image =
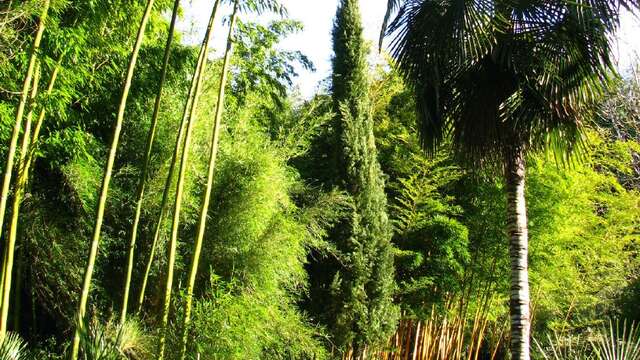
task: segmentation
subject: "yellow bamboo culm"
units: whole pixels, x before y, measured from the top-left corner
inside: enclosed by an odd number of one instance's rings
[[[396,331],[388,340],[387,345],[378,350],[372,351],[367,348],[358,355],[351,347],[342,356],[342,360],[359,360],[363,359],[380,360],[479,360],[481,350],[492,360],[496,359],[500,348],[504,342],[506,325],[490,319],[489,314],[493,298],[491,288],[488,286],[473,299],[479,299],[474,310],[468,308],[470,293],[447,299],[442,309],[433,305],[427,318],[420,320],[404,317],[398,324]]]

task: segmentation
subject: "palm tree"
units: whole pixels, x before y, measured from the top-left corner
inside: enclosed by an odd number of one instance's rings
[[[130,240],[128,252],[128,259],[120,321],[121,327],[125,322],[127,313],[129,296],[134,260],[134,254],[139,222],[142,210],[142,203],[150,160],[157,127],[164,83],[165,83],[171,49],[178,12],[180,0],[175,0],[169,29],[168,36],[164,51],[163,60],[159,83],[159,86],[154,105],[150,128],[148,132],[142,171],[140,176],[136,194],[136,208],[130,236]]]
[[[206,66],[208,50],[211,38],[214,23],[220,0],[216,0],[213,7],[201,49],[196,73],[193,80],[195,85],[193,92],[193,97],[189,111],[181,157],[175,194],[175,199],[173,213],[166,278],[165,291],[163,302],[158,354],[158,359],[164,359],[166,340],[166,332],[169,316],[173,283],[174,268],[176,256],[181,207],[183,198],[183,191],[186,174],[187,165],[192,132],[196,117],[196,112]]]
[[[206,186],[203,200],[201,206],[197,234],[187,288],[187,295],[184,313],[182,342],[181,359],[185,359],[188,329],[190,320],[193,293],[206,226],[207,216],[211,195],[215,166],[217,155],[222,114],[224,109],[224,101],[225,89],[233,43],[232,37],[237,16],[238,6],[238,2],[236,0],[230,22],[226,48],[221,73],[213,129],[213,134],[211,142]]]
[[[38,58],[38,52],[44,31],[47,17],[50,5],[50,0],[45,0],[43,6],[31,51],[26,75],[24,80],[20,99],[16,113],[16,120],[13,127],[4,171],[2,187],[0,194],[0,232],[2,232],[6,208],[13,169],[13,165],[19,137],[25,110],[29,96],[29,92],[36,67],[36,63]],[[4,271],[5,265],[3,260],[2,280],[5,276]],[[4,336],[4,332],[0,330],[0,340]]]
[[[136,39],[131,55],[124,84],[116,118],[112,141],[104,173],[92,239],[88,261],[84,276],[81,295],[79,300],[76,329],[73,340],[71,359],[76,360],[78,356],[80,336],[80,330],[83,325],[93,272],[99,244],[103,219],[110,182],[114,163],[118,147],[120,135],[124,118],[124,114],[129,93],[139,53],[144,37],[145,30],[153,8],[154,0],[148,0],[144,13],[141,20]]]
[[[389,0],[385,24],[394,17],[388,27],[383,26],[383,34],[391,37],[390,51],[399,69],[413,89],[417,105],[420,134],[425,150],[432,153],[445,138],[451,138],[454,148],[461,158],[473,164],[502,170],[506,182],[508,232],[511,264],[510,310],[511,314],[511,353],[513,359],[529,359],[530,311],[528,272],[528,242],[525,194],[525,156],[527,152],[548,148],[564,161],[581,140],[581,130],[588,119],[595,102],[601,96],[615,74],[608,39],[618,28],[620,12],[624,9],[636,11],[640,5],[637,1],[590,0],[586,1],[504,0],[457,0],[445,2],[432,0]]]

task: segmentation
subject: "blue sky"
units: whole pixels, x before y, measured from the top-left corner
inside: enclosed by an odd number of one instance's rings
[[[331,67],[330,62],[332,54],[331,43],[331,33],[332,23],[338,0],[280,0],[288,9],[290,18],[301,21],[305,26],[305,30],[286,39],[281,45],[282,49],[300,50],[312,60],[316,67],[316,72],[301,71],[296,85],[304,96],[310,96],[316,88],[319,81],[327,77],[330,73]],[[213,0],[185,0],[183,4],[184,14],[178,28],[190,34],[185,37],[185,41],[193,43],[200,42],[212,7]],[[623,18],[616,46],[619,53],[620,68],[624,69],[629,67],[632,57],[640,55],[640,21],[627,13]],[[366,38],[376,44],[387,0],[361,0],[361,8]],[[224,40],[226,32],[219,19],[214,30],[214,49],[219,55],[224,47]],[[243,19],[266,23],[274,18],[269,16],[247,18],[245,14]],[[225,7],[224,14],[228,14],[231,10]]]

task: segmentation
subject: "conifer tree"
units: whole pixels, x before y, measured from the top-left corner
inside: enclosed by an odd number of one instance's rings
[[[332,156],[336,173],[335,185],[349,193],[353,200],[353,207],[348,217],[337,226],[336,231],[338,246],[344,255],[343,267],[336,276],[333,286],[335,311],[333,325],[337,343],[344,350],[350,347],[356,355],[387,340],[395,328],[397,309],[392,300],[394,286],[391,236],[392,232],[386,211],[387,207],[383,175],[378,162],[373,131],[373,122],[369,109],[367,69],[367,49],[364,41],[358,0],[342,0],[337,12],[333,33],[334,58],[333,63],[333,104],[336,115],[334,122],[334,145],[335,152]]]

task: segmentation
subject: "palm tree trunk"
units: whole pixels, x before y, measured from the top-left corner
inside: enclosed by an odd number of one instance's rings
[[[197,83],[198,76],[203,59],[203,52],[201,48],[189,91],[187,97],[187,101],[183,110],[183,116],[178,131],[171,162],[164,188],[160,208],[160,212],[156,225],[152,244],[147,262],[138,300],[138,313],[142,310],[146,289],[150,272],[160,235],[165,214],[170,191],[173,180],[177,160],[183,140],[185,129],[189,116],[189,112]]]
[[[36,97],[38,92],[38,87],[40,75],[40,65],[37,63],[33,80],[32,89],[30,95],[30,108],[25,121],[25,126],[20,151],[20,157],[18,165],[18,178],[16,183],[12,205],[12,213],[7,242],[4,254],[3,282],[2,301],[0,315],[0,338],[3,338],[7,330],[8,312],[10,305],[10,298],[13,269],[19,212],[19,208],[23,193],[26,173],[25,168],[31,137],[32,121]]]
[[[164,356],[166,341],[166,331],[168,320],[171,301],[172,286],[178,236],[179,224],[183,190],[188,160],[189,150],[193,126],[196,120],[196,110],[198,105],[198,101],[206,67],[208,49],[216,13],[220,0],[216,0],[214,4],[202,47],[202,58],[199,73],[198,71],[194,97],[191,106],[180,163],[176,191],[169,249],[168,268],[166,282],[159,343],[158,359],[163,360]]]
[[[224,109],[224,101],[225,89],[231,55],[233,47],[233,32],[238,10],[238,1],[236,1],[230,23],[229,33],[227,39],[227,45],[224,57],[222,70],[219,87],[213,134],[210,151],[207,181],[203,201],[201,205],[199,223],[187,290],[187,294],[183,325],[181,360],[185,360],[187,339],[192,303],[193,291],[195,284],[204,234],[206,228],[207,216],[210,200],[215,170],[215,166],[217,155],[222,114]]]
[[[31,52],[26,76],[24,81],[20,100],[16,114],[16,120],[13,128],[5,166],[2,188],[0,195],[0,233],[2,232],[6,208],[13,169],[13,165],[15,158],[16,149],[24,115],[24,111],[29,97],[29,91],[36,66],[36,62],[38,57],[38,50],[41,42],[45,27],[46,20],[50,4],[50,0],[45,0]],[[6,264],[3,263],[2,277],[4,283],[4,269]],[[4,334],[0,332],[0,339]],[[5,296],[2,293],[2,298]]]
[[[530,301],[528,275],[528,235],[525,192],[525,161],[522,149],[516,150],[507,152],[505,163],[507,200],[507,228],[510,240],[509,244],[511,264],[511,280],[510,303],[511,327],[511,352],[513,360],[530,360],[530,311],[529,307]]]
[[[89,257],[84,277],[81,295],[78,308],[76,329],[73,341],[71,359],[76,360],[78,355],[80,336],[80,329],[83,325],[90,288],[92,276],[98,249],[105,207],[114,163],[116,155],[128,96],[131,85],[138,56],[143,40],[146,27],[152,11],[154,0],[148,0],[145,11],[138,30],[136,41],[133,48],[122,93],[113,134],[113,138],[104,174],[99,201]]]
[[[136,198],[136,207],[134,219],[131,231],[131,235],[128,252],[128,261],[121,312],[120,323],[122,326],[126,319],[133,266],[135,249],[138,227],[142,209],[142,204],[150,159],[156,132],[163,87],[165,83],[171,49],[180,0],[175,0],[172,15],[168,36],[164,51],[163,60],[158,92],[156,96],[150,128],[148,133],[145,151],[145,158],[137,189]]]

